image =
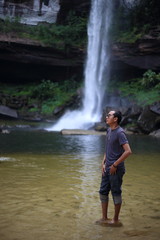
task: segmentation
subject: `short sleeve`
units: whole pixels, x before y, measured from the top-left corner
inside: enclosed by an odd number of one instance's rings
[[[119,144],[122,145],[127,144],[125,143],[129,143],[128,142],[127,138],[124,132],[122,131],[120,132],[119,132],[118,136],[119,140]]]

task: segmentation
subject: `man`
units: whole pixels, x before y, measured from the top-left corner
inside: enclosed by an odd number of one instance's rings
[[[107,130],[106,143],[106,152],[103,159],[102,164],[102,179],[100,189],[99,191],[102,209],[102,218],[96,223],[102,223],[113,224],[115,225],[120,224],[119,219],[119,215],[121,207],[122,201],[121,191],[122,179],[125,172],[124,160],[132,153],[127,139],[123,129],[119,125],[122,117],[121,112],[117,111],[110,111],[106,117],[106,123],[110,126]],[[108,195],[111,190],[114,203],[115,210],[113,219],[109,220],[107,215],[108,209]]]

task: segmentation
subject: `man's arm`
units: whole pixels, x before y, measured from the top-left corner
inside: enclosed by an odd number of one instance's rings
[[[101,166],[102,166],[102,176],[104,174],[105,170],[105,166],[106,158],[106,154],[104,154],[104,155]]]
[[[110,170],[110,173],[111,175],[116,173],[117,168],[119,164],[125,160],[132,152],[129,144],[127,143],[123,145],[122,146],[124,150],[123,154],[122,154],[118,160],[114,162],[115,163],[111,166]]]

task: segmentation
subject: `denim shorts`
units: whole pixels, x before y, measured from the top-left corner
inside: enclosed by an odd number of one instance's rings
[[[107,167],[106,171],[102,177],[99,193],[102,195],[104,195],[108,196],[108,195],[111,190],[112,196],[120,196],[122,192],[121,188],[123,180],[123,176],[125,172],[126,171],[122,168],[117,168],[116,174],[112,175],[110,175],[110,169],[108,168]]]

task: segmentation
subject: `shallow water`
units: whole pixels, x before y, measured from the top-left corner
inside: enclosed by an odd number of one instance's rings
[[[101,211],[98,191],[101,178],[100,164],[103,156],[105,136],[62,136],[62,134],[37,131],[24,131],[13,131],[9,134],[0,134],[0,187],[1,191],[0,198],[0,240],[26,240],[31,239],[44,240],[59,239],[70,240],[92,240],[90,239],[105,240],[132,239],[158,240],[160,236],[159,222],[160,222],[159,204],[160,200],[160,186],[159,177],[160,163],[159,159],[160,155],[160,143],[157,139],[146,136],[128,136],[134,154],[126,160],[126,173],[124,177],[123,190],[123,204],[120,217],[124,226],[117,228],[96,225],[95,221],[101,217]],[[110,196],[109,217],[113,217],[113,204],[112,199]]]

